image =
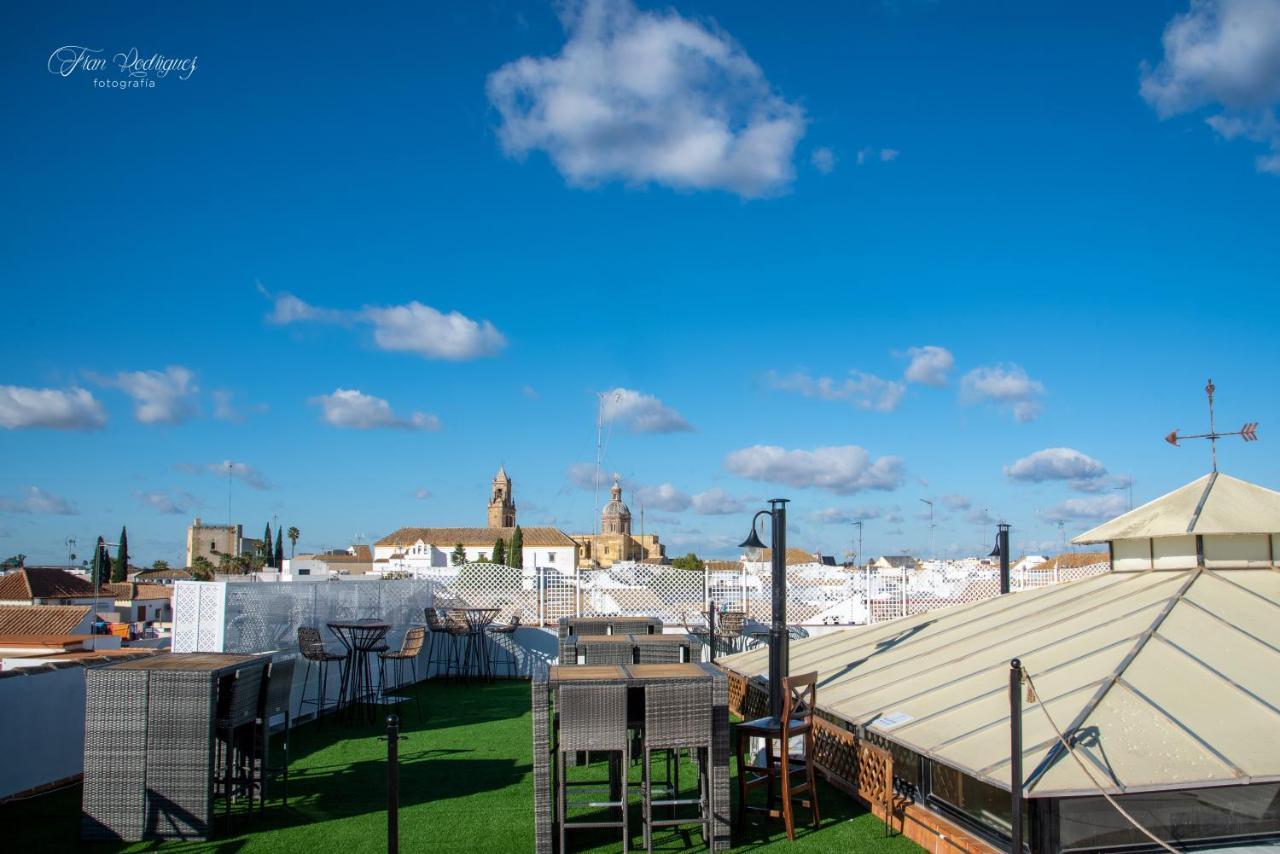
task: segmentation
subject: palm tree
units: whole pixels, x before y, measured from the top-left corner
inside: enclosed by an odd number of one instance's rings
[[[291,543],[291,560],[294,556],[294,552],[296,548],[296,543],[300,536],[300,530],[295,526],[288,527],[287,536]]]

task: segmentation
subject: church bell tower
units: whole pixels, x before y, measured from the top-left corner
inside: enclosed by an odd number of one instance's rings
[[[496,527],[509,528],[515,526],[516,509],[512,494],[512,483],[505,471],[505,467],[500,467],[492,483],[491,501],[488,506],[488,526],[492,528]]]

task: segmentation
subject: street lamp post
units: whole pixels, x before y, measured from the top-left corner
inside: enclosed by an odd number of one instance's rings
[[[765,547],[756,531],[756,522],[763,514],[771,518],[771,623],[769,633],[769,673],[770,715],[781,718],[783,701],[783,681],[789,674],[789,638],[786,622],[786,505],[788,499],[777,498],[768,500],[772,508],[760,511],[753,517],[750,535],[739,547],[761,549]]]

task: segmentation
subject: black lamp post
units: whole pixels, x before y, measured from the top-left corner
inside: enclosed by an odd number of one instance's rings
[[[1010,552],[1009,537],[1010,525],[1001,522],[998,526],[996,542],[990,556],[999,558],[999,572],[1000,594],[1006,594],[1010,592]]]
[[[783,688],[782,681],[789,675],[789,638],[786,622],[786,505],[788,499],[775,498],[769,501],[771,509],[760,511],[754,516],[749,537],[739,546],[743,548],[762,549],[766,547],[756,532],[756,522],[763,514],[771,518],[771,624],[769,632],[769,675],[770,715],[781,718],[782,711]]]

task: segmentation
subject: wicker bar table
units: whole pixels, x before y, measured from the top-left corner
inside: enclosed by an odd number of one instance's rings
[[[241,668],[266,666],[270,656],[209,653],[159,655],[86,671],[86,716],[81,836],[92,840],[207,839],[211,830],[215,720],[220,686]]]
[[[624,685],[641,693],[647,685],[691,685],[711,683],[713,741],[710,761],[712,826],[714,839],[709,847],[713,850],[728,850],[730,845],[729,752],[729,723],[727,677],[715,666],[704,663],[681,663],[677,664],[623,664],[592,666],[552,666],[532,683],[532,695],[535,837],[535,854],[553,854],[556,821],[552,774],[552,706],[557,688],[562,684],[587,685]]]
[[[701,661],[703,645],[700,639],[691,634],[654,634],[614,635],[572,635],[562,639],[560,664],[565,666],[604,664],[688,663]]]

